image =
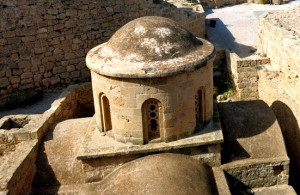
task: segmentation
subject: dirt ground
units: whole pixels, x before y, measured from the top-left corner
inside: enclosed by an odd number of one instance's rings
[[[0,111],[0,118],[7,115],[27,114],[41,114],[50,108],[53,101],[57,99],[60,95],[60,91],[59,93],[49,93],[44,94],[44,98],[37,102],[32,105],[29,105],[25,107],[22,107],[10,110],[2,111]]]
[[[288,9],[294,6],[294,4],[299,2],[293,1],[289,4],[279,5],[273,5],[251,4],[247,3],[215,9],[206,9],[207,28],[207,38],[215,45],[216,49],[224,49],[226,48],[233,51],[237,53],[241,58],[248,57],[256,51],[256,47],[258,38],[258,34],[257,30],[258,26],[258,17],[262,14],[269,11],[284,10]],[[216,21],[216,26],[213,28],[208,26],[211,19]]]

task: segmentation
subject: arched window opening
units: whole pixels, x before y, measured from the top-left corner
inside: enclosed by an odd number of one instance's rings
[[[205,91],[203,87],[201,87],[197,92],[195,96],[195,105],[196,121],[196,127],[199,128],[204,124],[206,119],[205,116]]]
[[[161,138],[162,122],[163,110],[162,105],[159,100],[154,99],[150,99],[146,101],[145,101],[142,107],[143,118],[144,138],[144,142],[147,143],[152,140],[156,140]]]
[[[101,93],[99,98],[100,102],[100,107],[101,119],[102,129],[103,131],[107,131],[112,129],[111,118],[110,108],[109,101],[105,94]]]

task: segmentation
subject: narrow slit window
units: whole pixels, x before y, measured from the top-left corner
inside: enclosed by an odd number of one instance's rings
[[[197,92],[195,96],[195,107],[196,119],[197,127],[201,127],[205,122],[205,92],[203,88],[200,88]]]
[[[105,96],[107,95],[101,94],[100,95],[100,99],[99,97],[100,102],[100,106],[101,118],[102,127],[103,131],[107,131],[112,129],[111,117],[109,101],[107,97]]]

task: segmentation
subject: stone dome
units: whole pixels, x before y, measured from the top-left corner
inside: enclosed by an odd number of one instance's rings
[[[165,194],[170,194],[174,195],[181,194],[199,194],[206,195],[215,194],[215,189],[210,184],[212,180],[211,169],[198,161],[189,156],[178,154],[163,153],[165,154],[150,155],[130,162],[117,169],[101,181],[102,194],[150,194],[154,195]]]
[[[213,45],[204,39],[197,38],[191,33],[175,22],[173,20],[161,17],[149,16],[136,19],[128,23],[121,28],[111,37],[109,41],[94,48],[89,52],[86,59],[87,65],[90,69],[99,74],[108,76],[130,78],[164,77],[182,72],[192,71],[206,65],[207,61],[211,59],[215,54]]]

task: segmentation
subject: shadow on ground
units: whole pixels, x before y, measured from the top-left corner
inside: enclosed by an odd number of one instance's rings
[[[226,49],[230,50],[230,51],[234,52],[241,58],[249,57],[250,56],[256,52],[256,48],[236,42],[234,37],[225,24],[218,18],[212,18],[206,20],[206,24],[207,36],[208,40],[212,42],[215,46],[217,50]],[[212,21],[216,22],[215,28],[211,26]]]
[[[272,105],[271,107],[277,118],[279,124],[281,128],[283,134],[287,149],[288,155],[290,159],[290,180],[289,178],[290,183],[288,184],[292,185],[297,193],[300,194],[300,188],[299,184],[300,178],[300,128],[299,128],[297,120],[291,109],[284,103],[280,101],[275,101]]]
[[[286,151],[285,151],[283,138],[280,131],[280,128],[276,122],[276,117],[272,111],[265,102],[261,101],[239,101],[241,102],[219,103],[218,107],[221,123],[224,135],[224,142],[222,154],[222,164],[250,158],[268,158],[286,156]]]
[[[44,141],[48,141],[53,139],[53,131],[54,127],[50,128],[47,133],[44,137],[39,147],[36,163],[36,169],[37,169],[32,185],[32,193],[33,195],[42,194],[47,194],[45,190],[45,189],[50,187],[52,188],[51,193],[57,194],[55,193],[59,191],[58,190],[60,185],[60,183],[57,179],[53,170],[50,164],[49,163],[47,155],[45,150],[45,146]]]

